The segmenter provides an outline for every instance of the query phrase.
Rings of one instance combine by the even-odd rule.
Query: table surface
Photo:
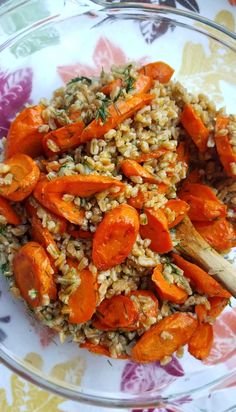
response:
[[[4,365],[0,364],[0,412],[85,412],[100,412],[105,410],[103,408],[85,405],[70,401],[43,390],[27,382],[10,371]],[[236,380],[234,377],[234,381],[229,381],[228,385],[213,392],[209,395],[203,394],[195,401],[179,407],[171,406],[167,408],[163,408],[136,410],[136,412],[232,412],[236,412]],[[234,28],[236,31],[236,0],[164,0],[153,0],[152,3],[156,3],[170,5],[175,3],[175,7],[188,9],[193,11],[196,7],[196,2],[200,10],[200,14],[215,21],[220,12],[223,17],[224,24],[232,26],[232,21],[234,21]],[[117,409],[108,409],[111,411],[117,411]]]

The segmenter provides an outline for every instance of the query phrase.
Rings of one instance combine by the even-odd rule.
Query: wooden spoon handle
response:
[[[180,253],[190,257],[198,264],[223,285],[227,290],[231,292],[234,297],[236,297],[236,269],[225,259],[214,250],[200,235],[196,230],[188,217],[185,217],[181,223],[177,226],[176,231],[176,236],[179,241],[179,245],[175,247]]]

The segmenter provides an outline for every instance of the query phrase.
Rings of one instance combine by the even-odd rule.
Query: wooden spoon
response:
[[[234,297],[236,297],[236,269],[225,259],[212,248],[200,235],[196,230],[188,217],[185,217],[181,223],[176,227],[176,237],[179,241],[179,245],[175,248],[183,255],[189,256],[191,258],[224,286],[227,290],[231,292]]]

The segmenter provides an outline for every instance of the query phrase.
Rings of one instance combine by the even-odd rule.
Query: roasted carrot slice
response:
[[[57,292],[53,276],[53,271],[48,256],[42,246],[35,242],[28,242],[18,250],[13,260],[13,266],[14,276],[17,287],[18,287],[23,298],[30,306],[35,307],[43,305],[44,297],[46,296],[55,301]]]
[[[122,122],[126,119],[133,116],[137,111],[146,105],[150,103],[154,96],[150,94],[138,93],[140,94],[135,94],[127,100],[120,100],[108,107],[108,117],[104,123],[99,119],[94,119],[83,131],[81,137],[81,143],[84,143],[94,138],[101,138],[106,133],[110,130],[115,128]]]
[[[147,161],[151,159],[156,159],[160,157],[169,152],[170,151],[164,148],[160,148],[155,151],[148,153],[143,153],[143,154],[139,156],[134,159],[137,163],[142,163]]]
[[[104,299],[97,308],[96,313],[97,319],[101,320],[102,324],[114,329],[121,328],[127,328],[135,323],[138,318],[138,311],[134,303],[130,297],[122,295],[116,295],[109,299]]]
[[[201,179],[201,177],[200,173],[198,169],[195,169],[191,171],[188,175],[185,181],[185,182],[192,183],[200,183]]]
[[[31,233],[32,239],[36,242],[40,244],[47,250],[48,246],[52,246],[55,251],[59,254],[59,250],[53,237],[47,228],[44,228],[39,218],[38,218],[34,216],[31,218]]]
[[[175,264],[184,271],[184,275],[188,278],[193,286],[197,291],[197,292],[205,294],[211,297],[216,296],[224,297],[229,299],[231,297],[230,293],[221,286],[215,279],[202,269],[196,265],[187,261],[177,254],[173,253],[172,256]]]
[[[12,174],[12,183],[8,185],[0,185],[0,194],[4,197],[10,200],[15,201],[20,201],[28,197],[33,190],[40,176],[40,172],[38,167],[32,158],[24,154],[16,154],[10,158],[5,161],[4,164],[10,167],[9,173]]]
[[[219,156],[220,161],[223,166],[225,171],[227,175],[231,177],[235,177],[236,175],[235,166],[234,166],[236,162],[236,153],[234,153],[232,146],[230,143],[230,137],[229,133],[222,135],[221,132],[223,129],[227,129],[229,122],[229,118],[218,115],[216,119],[215,132],[215,140],[217,152]]]
[[[213,343],[213,326],[208,323],[203,323],[198,326],[198,327],[193,334],[188,344],[188,351],[196,358],[202,360],[208,357],[209,354]]]
[[[134,89],[133,89],[135,93],[147,93],[152,88],[153,84],[153,78],[149,76],[143,74],[139,74],[139,75],[134,84]]]
[[[209,317],[213,318],[217,318],[228,304],[229,303],[229,299],[227,298],[216,296],[212,297],[209,297],[208,299],[210,303],[211,307],[208,311],[207,314]]]
[[[197,304],[194,309],[196,314],[197,314],[197,315],[199,322],[200,323],[204,322],[206,318],[208,312],[206,306],[203,304]],[[208,299],[210,299],[209,297]]]
[[[23,153],[33,157],[40,156],[43,152],[42,143],[41,141],[42,137],[42,133],[39,133],[38,128],[39,126],[44,124],[44,122],[41,115],[44,108],[43,106],[38,105],[31,107],[25,108],[12,122],[7,136],[5,156],[8,159],[16,154]]]
[[[163,319],[144,333],[134,346],[131,353],[131,358],[137,362],[145,362],[160,361],[166,356],[170,356],[180,347],[188,342],[196,329],[198,324],[197,320],[190,314],[178,312]],[[168,340],[168,338],[167,333],[170,337]]]
[[[144,207],[144,203],[150,200],[154,197],[159,194],[164,194],[168,191],[168,187],[166,184],[162,183],[156,185],[156,190],[148,191],[145,192],[139,191],[137,195],[128,199],[128,204],[133,207],[137,209],[141,209]]]
[[[145,75],[149,76],[155,80],[157,80],[161,83],[168,83],[171,78],[174,72],[174,69],[166,63],[165,63],[161,61],[151,63],[147,64],[140,69],[139,68],[139,73],[145,74]]]
[[[102,87],[100,91],[107,96],[109,96],[112,92],[121,87],[122,87],[123,82],[122,79],[118,79],[120,78],[113,80]]]
[[[71,124],[66,125],[55,130],[51,131],[43,136],[42,141],[44,152],[48,157],[57,155],[66,151],[70,149],[76,148],[81,142],[81,134],[85,126],[84,122],[82,120]]]
[[[77,273],[81,281],[79,286],[77,288],[69,297],[68,306],[70,310],[69,317],[69,323],[82,323],[90,320],[94,313],[96,309],[97,295],[97,284],[96,279],[93,275],[87,268]],[[67,259],[67,262],[70,267],[77,269],[78,265],[78,262],[71,259]]]
[[[34,191],[35,198],[45,207],[56,214],[63,217],[72,223],[77,224],[82,224],[84,217],[84,211],[79,210],[72,201],[66,203],[62,198],[64,194],[69,194],[82,197],[87,197],[104,190],[117,188],[118,192],[123,190],[125,186],[123,183],[115,179],[104,176],[91,175],[84,175],[62,176],[50,181],[46,179],[39,181]]]
[[[84,342],[85,343],[80,344],[80,348],[84,348],[89,350],[91,352],[99,355],[103,355],[109,357],[111,357],[108,347],[105,346],[100,344],[94,344],[88,341]],[[120,359],[127,359],[130,357],[127,355],[118,355],[117,358]]]
[[[145,225],[140,225],[140,234],[143,239],[147,238],[151,240],[150,248],[154,251],[158,253],[166,253],[170,252],[173,248],[170,232],[169,232],[167,219],[163,211],[159,209],[155,210],[151,208],[148,208],[144,210],[148,220],[148,223]]]
[[[133,324],[132,330],[142,327],[144,327],[146,322],[148,318],[156,318],[158,313],[158,311],[159,303],[157,298],[153,292],[149,290],[136,290],[134,291],[133,291],[128,295],[134,303],[137,308],[138,312],[138,318],[134,325]],[[147,305],[145,305],[145,303],[143,309],[140,310],[140,306],[136,303],[136,299],[141,302],[141,307],[142,305],[142,301],[147,302],[147,300],[149,301]],[[133,299],[131,298],[134,297]]]
[[[120,164],[123,173],[127,178],[136,177],[140,177],[142,178],[144,182],[150,183],[154,183],[154,184],[159,182],[155,176],[154,176],[150,173],[142,166],[135,160],[129,159],[125,159],[127,160],[123,160]]]
[[[123,262],[130,253],[138,235],[139,227],[139,217],[137,211],[132,207],[126,204],[122,204],[106,213],[106,215],[98,226],[93,239],[92,257],[95,265],[99,270],[106,270],[115,266]]]
[[[21,224],[21,220],[20,218],[14,210],[10,203],[6,199],[1,196],[0,197],[0,215],[4,217],[6,219],[7,223],[15,225],[19,225]]]
[[[195,111],[192,105],[190,104],[186,104],[181,115],[181,119],[180,119],[183,126],[194,142],[198,148],[200,152],[205,152],[207,149],[207,145],[209,134],[210,133],[206,126],[204,124],[200,117]]]
[[[189,165],[190,156],[189,151],[187,144],[183,141],[179,143],[176,149],[177,157],[177,161],[179,162],[183,162],[186,167]]]
[[[168,227],[171,228],[175,226],[182,221],[184,217],[187,213],[188,212],[190,207],[189,206],[185,201],[178,199],[169,199],[163,208],[164,213],[167,208],[171,210],[170,211],[174,212],[175,216],[174,220],[172,220],[170,221],[168,213],[165,213],[167,217],[168,223]]]
[[[190,208],[188,214],[189,218],[193,221],[207,221],[215,219],[221,217],[225,217],[227,213],[227,207],[222,203],[220,201],[210,187],[206,185],[197,183],[190,183],[186,182],[178,193],[179,198],[185,201],[189,204]]]
[[[229,221],[223,218],[208,222],[194,222],[194,226],[203,238],[215,249],[220,252],[226,251],[236,245],[236,234],[233,225]]]
[[[82,239],[91,239],[93,238],[93,234],[92,232],[79,229],[80,230],[72,230],[68,229],[68,232],[73,238],[77,239],[81,238]]]
[[[49,217],[49,221],[50,220],[55,222],[55,227],[52,232],[56,234],[59,233],[61,234],[64,233],[67,231],[67,221],[63,218],[59,216],[56,215],[48,210],[44,208],[40,205],[40,206]],[[25,203],[25,207],[29,220],[31,219],[29,218],[35,217],[39,219],[39,217],[37,214],[37,209],[38,205],[34,199],[34,203],[32,203],[31,198],[28,198]]]
[[[154,284],[158,294],[162,300],[167,300],[174,303],[179,304],[183,304],[186,300],[188,297],[188,295],[184,289],[180,287],[175,284],[170,284],[164,277],[162,273],[162,265],[158,265],[154,270],[152,276],[152,280]]]

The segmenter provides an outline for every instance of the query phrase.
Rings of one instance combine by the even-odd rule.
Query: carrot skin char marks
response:
[[[139,217],[137,211],[132,207],[126,204],[122,204],[108,212],[106,214],[101,222],[98,226],[93,239],[92,258],[95,265],[99,270],[107,270],[123,262],[130,253],[135,242],[139,231]]]
[[[226,129],[227,129],[229,122],[229,118],[220,116],[217,116],[216,120],[215,131],[215,140],[217,152],[219,156],[220,161],[223,166],[225,171],[228,176],[236,178],[236,174],[231,166],[232,163],[236,163],[236,153],[234,153],[232,146],[230,143],[230,138],[229,133],[225,135],[220,134],[221,130]]]
[[[198,327],[193,334],[188,344],[188,350],[191,354],[193,356],[198,359],[202,360],[207,358],[210,352],[213,342],[213,326],[208,323],[203,323],[198,326]]]
[[[147,225],[140,225],[140,234],[143,239],[147,238],[151,240],[150,248],[154,251],[158,253],[166,253],[170,252],[173,248],[170,232],[169,232],[167,219],[163,211],[159,209],[155,210],[151,208],[143,209],[147,217],[148,221]]]
[[[65,202],[62,198],[65,193],[71,194],[76,196],[85,197],[91,196],[98,192],[115,187],[121,191],[124,189],[125,185],[121,182],[115,179],[104,176],[91,175],[83,175],[63,176],[56,178],[52,181],[45,179],[39,181],[34,191],[34,196],[38,201],[40,203],[54,213],[65,218],[72,223],[77,224],[83,224],[84,212],[78,209],[73,202]]]
[[[163,208],[164,213],[165,211],[165,209],[168,208],[172,211],[175,212],[175,220],[169,223],[168,224],[169,229],[172,228],[182,221],[185,216],[189,210],[190,207],[189,206],[185,201],[178,199],[169,199]]]
[[[41,115],[44,108],[43,106],[37,105],[38,106],[29,107],[22,110],[20,114],[15,118],[11,124],[7,137],[5,155],[6,160],[16,154],[23,153],[33,157],[39,156],[43,153],[42,142],[42,135],[44,134],[38,132],[38,127],[45,123]]]
[[[161,61],[151,63],[147,64],[137,71],[148,76],[149,76],[155,80],[157,80],[161,83],[168,83],[171,78],[174,72],[173,68],[167,64]]]
[[[101,321],[104,326],[108,326],[108,328],[126,328],[133,325],[138,318],[138,311],[135,306],[135,305],[130,297],[122,295],[116,295],[109,299],[107,298],[104,299],[97,308],[96,312],[97,318]]]
[[[0,185],[0,195],[10,200],[15,201],[21,201],[28,197],[33,190],[36,185],[40,175],[40,172],[38,167],[32,158],[27,155],[23,154],[16,154],[3,162],[10,167],[10,172],[13,176],[11,185]]]
[[[81,135],[81,143],[84,143],[94,138],[99,138],[103,137],[105,133],[112,129],[117,127],[119,123],[130,117],[140,109],[151,102],[153,95],[141,93],[134,95],[127,100],[123,101],[117,101],[117,103],[112,105],[108,107],[108,115],[107,119],[104,123],[99,119],[94,119],[83,131]]]
[[[6,218],[7,223],[14,225],[20,225],[21,223],[21,219],[14,210],[9,201],[1,196],[0,197],[0,215],[1,215]]]
[[[188,295],[185,290],[174,284],[170,284],[164,277],[162,273],[162,265],[158,265],[154,270],[152,276],[152,280],[157,290],[158,295],[160,296],[162,300],[168,300],[171,302],[178,304],[183,304],[186,300],[188,297]]]
[[[37,307],[42,305],[44,295],[48,295],[50,299],[55,300],[57,295],[56,286],[53,279],[53,271],[48,256],[42,246],[35,242],[28,242],[18,250],[13,260],[13,271],[16,284],[19,289],[24,300],[32,307]],[[35,299],[30,297],[30,290],[34,290],[36,293]]]
[[[96,279],[88,269],[84,269],[78,273],[81,281],[80,284],[75,291],[71,293],[69,297],[68,306],[70,310],[69,318],[68,322],[74,324],[81,323],[85,322],[91,319],[96,309],[97,295],[97,284]],[[68,259],[67,262],[70,268],[75,268],[77,271],[78,262],[72,259]]]
[[[221,217],[225,217],[227,213],[227,207],[222,203],[220,201],[210,187],[206,185],[198,183],[190,183],[186,182],[182,187],[178,194],[179,198],[185,201],[189,204],[190,208],[188,214],[189,218],[193,221],[207,221],[215,219]]]
[[[187,343],[196,329],[198,324],[197,320],[190,314],[178,312],[163,319],[152,327],[142,335],[133,348],[131,354],[132,359],[137,362],[149,362],[161,360],[166,356],[170,356],[181,346]],[[172,334],[172,339],[163,339],[161,336],[163,331]]]
[[[122,161],[120,165],[122,170],[122,171],[126,177],[130,178],[134,176],[137,176],[142,178],[144,182],[151,183],[158,183],[158,181],[155,176],[154,176],[150,173],[142,166],[135,160],[129,159],[127,159]]]
[[[180,120],[183,126],[186,130],[198,148],[200,152],[204,153],[207,149],[207,143],[210,132],[209,131],[206,127],[201,119],[190,104],[186,104],[181,115],[181,119]]]
[[[223,218],[210,222],[193,222],[195,228],[200,234],[213,248],[219,252],[224,252],[236,245],[236,234],[233,225],[229,221]]]
[[[77,122],[64,126],[55,130],[51,131],[43,136],[42,141],[44,152],[48,157],[57,155],[66,151],[70,149],[76,148],[80,143],[80,137],[85,125],[83,121],[77,121]],[[55,146],[55,150],[50,149],[50,142],[54,142]],[[58,150],[56,150],[56,147],[58,147]]]
[[[216,296],[224,297],[229,299],[232,295],[220,285],[215,279],[202,269],[196,265],[187,261],[177,254],[173,253],[172,255],[174,262],[178,267],[184,271],[184,276],[189,279],[191,283],[199,293],[203,293],[211,297]]]

